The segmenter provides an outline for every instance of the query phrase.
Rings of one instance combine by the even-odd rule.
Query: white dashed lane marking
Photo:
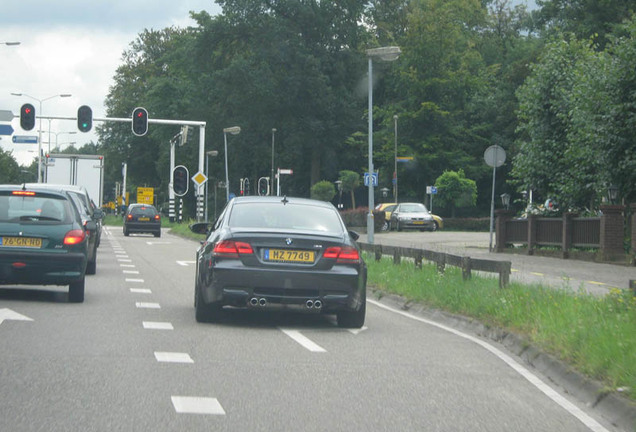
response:
[[[173,325],[169,322],[151,322],[145,321],[142,323],[144,329],[161,330],[174,330],[174,329]]]
[[[131,288],[129,289],[131,293],[142,294],[150,294],[153,292],[149,289],[141,288]]]
[[[127,278],[126,277],[125,282],[139,283],[143,283],[144,281],[144,279]]]
[[[161,308],[159,303],[141,302],[136,302],[135,304],[137,308],[157,309],[159,309]]]
[[[165,352],[155,352],[154,355],[158,362],[179,363],[194,363],[192,359],[189,354],[185,353]]]
[[[220,415],[226,415],[224,410],[216,398],[202,397],[172,396],[171,399],[176,412],[179,413],[199,414]]]
[[[284,329],[280,328],[281,331],[295,341],[308,350],[312,352],[326,352],[326,350],[315,343],[305,336],[301,334],[298,330]]]

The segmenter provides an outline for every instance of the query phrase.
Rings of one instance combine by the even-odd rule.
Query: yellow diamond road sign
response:
[[[193,183],[194,181],[197,185],[202,186],[208,179],[206,175],[199,171],[192,177]]]

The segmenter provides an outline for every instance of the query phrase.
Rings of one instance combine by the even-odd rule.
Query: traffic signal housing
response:
[[[189,186],[189,173],[187,168],[182,165],[178,165],[173,170],[173,176],[172,180],[174,193],[178,196],[183,196],[187,193]]]
[[[35,126],[35,118],[36,118],[34,105],[27,103],[21,106],[20,115],[20,125],[23,130],[27,131],[32,130]]]
[[[135,135],[139,136],[143,136],[147,133],[148,129],[148,113],[146,109],[142,107],[138,107],[134,109],[132,116],[132,130]]]
[[[92,124],[93,118],[92,109],[88,106],[84,105],[78,108],[77,120],[77,124],[78,128],[81,132],[89,132],[92,128]]]

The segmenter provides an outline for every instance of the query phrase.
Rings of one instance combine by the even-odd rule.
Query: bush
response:
[[[354,227],[358,228],[367,226],[367,221],[368,207],[360,207],[358,208],[349,210],[341,211],[340,214],[347,228],[352,228]],[[385,219],[385,212],[375,210],[373,211],[374,217],[374,227],[376,232],[380,231]]]
[[[461,231],[486,232],[490,231],[490,218],[444,218],[444,230]]]

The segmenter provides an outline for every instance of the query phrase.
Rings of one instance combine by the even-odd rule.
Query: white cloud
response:
[[[39,102],[25,96],[12,96],[11,93],[21,93],[42,100],[58,94],[70,93],[73,97],[65,98],[56,97],[42,102],[42,113],[46,116],[75,117],[79,106],[90,105],[96,118],[105,116],[104,102],[116,70],[120,64],[122,54],[145,28],[159,29],[171,26],[183,27],[194,24],[187,12],[205,9],[211,14],[219,13],[221,9],[210,0],[189,0],[176,2],[172,0],[102,1],[91,2],[76,0],[34,0],[27,2],[13,1],[4,6],[0,18],[0,42],[21,41],[19,46],[0,45],[0,110],[9,110],[18,115],[22,103],[33,103],[39,115]],[[97,140],[94,133],[67,135],[59,132],[77,131],[75,122],[66,120],[51,120],[51,131],[58,133],[59,143],[71,139],[79,146]],[[37,154],[37,144],[13,144],[9,136],[1,136],[0,144],[4,150],[12,150],[21,164],[29,164]],[[11,122],[16,135],[37,135],[36,129],[26,132],[20,129],[18,118]],[[43,137],[43,150],[47,149],[48,134]],[[42,130],[49,130],[49,121],[44,120]],[[55,134],[51,141],[55,145]]]

